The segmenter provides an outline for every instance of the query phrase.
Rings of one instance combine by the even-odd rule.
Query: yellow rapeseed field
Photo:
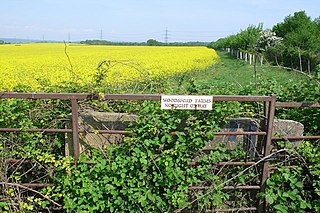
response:
[[[104,82],[108,84],[116,84],[162,78],[182,72],[202,70],[214,64],[218,59],[216,52],[212,49],[204,47],[163,47],[129,46],[92,46],[77,44],[49,43],[37,43],[39,44],[0,45],[0,91],[10,91],[19,85],[25,85],[35,91],[39,89],[44,82],[47,84],[62,84],[69,81],[76,81],[81,84],[88,84],[92,82],[97,71],[97,67],[102,61],[106,61],[103,67]]]

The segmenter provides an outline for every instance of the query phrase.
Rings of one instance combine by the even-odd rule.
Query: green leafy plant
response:
[[[263,195],[269,203],[269,211],[274,212],[274,211],[281,212],[318,212],[320,209],[320,204],[319,200],[320,196],[320,189],[319,185],[320,175],[320,169],[318,160],[320,155],[320,150],[318,145],[314,145],[309,142],[303,142],[297,151],[293,151],[290,155],[297,157],[286,165],[280,164],[279,167],[271,176],[267,181],[267,187],[265,192]],[[296,166],[288,167],[288,165],[296,165],[299,164],[302,166]],[[295,162],[298,157],[298,162]]]
[[[135,212],[139,211],[150,212],[172,212],[176,209],[188,207],[189,208],[203,209],[221,206],[228,196],[218,187],[210,193],[211,196],[201,197],[201,192],[190,191],[189,187],[204,184],[213,187],[221,184],[221,180],[212,169],[214,162],[228,158],[228,154],[224,154],[225,149],[219,149],[208,156],[201,158],[201,164],[196,167],[190,167],[190,163],[195,159],[205,155],[201,150],[210,139],[214,136],[213,132],[217,130],[221,121],[231,113],[230,105],[222,104],[216,107],[216,111],[210,113],[201,111],[159,111],[158,105],[145,102],[140,112],[140,118],[133,128],[133,134],[125,139],[125,143],[113,147],[107,150],[106,157],[97,150],[92,150],[91,156],[81,156],[78,166],[72,166],[70,174],[66,174],[61,177],[62,194],[67,194],[64,198],[64,208],[68,211],[82,211],[99,212],[104,211],[113,212],[118,211]],[[197,199],[196,205],[187,204],[193,199]],[[85,164],[86,160],[94,164]],[[219,199],[215,199],[219,194]]]

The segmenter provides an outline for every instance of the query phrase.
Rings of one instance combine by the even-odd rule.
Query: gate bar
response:
[[[33,99],[57,99],[66,100],[75,99],[79,100],[90,99],[96,99],[100,98],[96,95],[87,93],[27,93],[5,92],[0,92],[0,98],[10,98]],[[107,94],[103,96],[105,100],[150,100],[161,101],[161,94]],[[250,96],[228,95],[213,95],[213,101],[245,101],[250,102],[267,101],[271,101],[271,96]]]
[[[79,134],[79,130],[78,113],[78,103],[76,99],[73,99],[71,100],[72,104],[72,124],[73,142],[74,156],[76,164],[79,158],[80,152]]]
[[[271,151],[272,133],[273,129],[273,125],[275,112],[276,96],[272,94],[271,98],[272,98],[267,105],[268,106],[266,118],[267,118],[267,127],[266,125],[267,134],[264,145],[263,149],[264,151],[263,156],[265,157],[269,155],[270,155]],[[264,192],[266,187],[266,182],[270,174],[269,168],[269,164],[271,164],[267,161],[263,162],[261,178],[260,189],[261,192]],[[265,198],[259,201],[258,212],[259,213],[261,213],[266,212],[267,202]]]

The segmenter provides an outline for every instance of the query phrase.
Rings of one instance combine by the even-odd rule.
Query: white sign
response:
[[[162,95],[161,98],[161,109],[171,109],[192,110],[212,110],[212,104],[213,100],[212,96],[206,96],[186,95]]]

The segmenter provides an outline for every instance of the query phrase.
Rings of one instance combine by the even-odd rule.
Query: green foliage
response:
[[[60,178],[63,188],[61,193],[67,195],[64,199],[65,207],[68,212],[88,211],[93,212],[113,212],[117,211],[132,212],[171,212],[175,209],[187,206],[190,199],[190,186],[205,182],[217,187],[211,194],[217,195],[212,197],[208,196],[198,201],[198,209],[202,209],[208,206],[219,207],[222,203],[226,196],[218,185],[222,182],[218,175],[210,172],[210,162],[217,162],[227,157],[220,149],[213,153],[211,157],[202,158],[202,163],[208,163],[194,167],[189,167],[190,162],[197,157],[201,156],[203,147],[207,141],[213,138],[213,132],[217,130],[222,118],[226,118],[232,111],[229,104],[222,104],[215,107],[215,111],[210,113],[201,111],[159,111],[159,105],[145,102],[140,112],[140,118],[132,129],[133,133],[130,137],[126,138],[125,143],[113,147],[107,150],[106,158],[97,150],[93,150],[90,157],[82,156],[78,165],[71,167],[71,175],[64,175]],[[91,165],[83,163],[89,160],[95,164]],[[192,199],[196,199],[200,195],[195,194]],[[213,199],[219,194],[219,200]]]
[[[111,62],[113,61],[108,60],[104,60],[100,62],[96,70],[96,72],[94,76],[93,75],[93,80],[94,84],[98,86],[102,84],[103,83],[105,83],[107,75],[108,72],[111,67]]]
[[[1,133],[0,154],[1,158],[0,171],[0,182],[5,183],[27,183],[32,182],[45,183],[52,182],[55,177],[54,175],[55,167],[59,166],[60,160],[64,154],[64,134],[42,133],[28,133],[23,131],[30,128],[52,128],[52,126],[59,128],[64,128],[64,120],[68,115],[68,111],[64,106],[65,102],[58,100],[41,100],[37,101],[33,100],[11,99],[0,99],[0,126],[20,129],[23,132],[17,133]],[[0,211],[9,212],[32,212],[40,208],[45,207],[48,202],[40,196],[32,193],[25,193],[23,188],[16,187],[5,184],[1,186],[0,200],[5,200],[0,205]],[[21,159],[16,163],[2,163],[11,159]],[[12,205],[16,203],[20,205]]]
[[[320,63],[318,56],[318,51],[320,48],[320,41],[318,35],[320,31],[316,21],[312,21],[307,15],[304,11],[300,11],[286,17],[282,23],[279,23],[273,27],[273,31],[283,38],[284,47],[285,47],[281,57],[284,66],[290,67],[301,70],[309,70],[308,66],[311,67],[311,70],[315,70],[315,66]]]
[[[215,42],[213,42],[209,45],[210,47],[219,49],[222,48],[231,48],[235,50],[243,50],[251,52],[253,51],[255,44],[262,30],[263,25],[259,24],[258,26],[251,25],[244,30],[242,30],[238,33],[219,40]]]
[[[257,87],[260,95],[268,95],[275,94],[277,97],[277,101],[282,102],[320,102],[319,92],[320,94],[320,86],[318,83],[311,81],[302,81],[298,83],[293,81],[289,81],[286,86],[280,84],[273,80],[261,80],[257,82]],[[284,119],[289,119],[301,122],[304,126],[304,130],[305,134],[318,135],[320,134],[320,124],[317,118],[319,118],[320,114],[319,108],[295,108],[291,109],[279,108],[277,111],[277,117]],[[254,88],[253,84],[249,84],[241,90],[239,94],[246,95],[251,95],[256,93],[256,89]]]
[[[299,158],[299,163],[303,166],[290,168],[283,165],[275,171],[267,181],[267,187],[265,193],[263,194],[269,203],[271,212],[305,212],[303,211],[312,212],[320,212],[320,169],[319,165],[320,149],[319,145],[315,145],[308,141],[303,143],[297,151],[290,154]]]
[[[307,202],[302,193],[303,191],[303,184],[299,180],[302,174],[300,169],[295,169],[290,171],[289,169],[282,168],[278,169],[277,173],[272,174],[271,178],[267,180],[267,184],[268,188],[266,190],[265,194],[266,198],[270,205],[271,211],[281,212],[285,213],[292,212],[301,212],[307,208],[311,208],[311,203]]]
[[[283,45],[271,45],[263,54],[270,64],[279,65],[306,72],[310,75],[317,75],[316,67],[320,62],[319,58],[320,40],[318,36],[320,32],[319,23],[319,18],[315,19],[314,21],[307,15],[305,11],[300,11],[286,17],[284,21],[273,26],[272,31],[266,30],[274,34],[282,39]],[[259,33],[262,32],[262,25],[256,26],[250,26],[245,30],[243,30],[236,34],[218,40],[218,41],[210,43],[209,47],[221,49],[230,48],[234,50],[240,50],[244,52],[255,53],[257,49],[260,52],[261,49],[266,50],[265,45],[267,41],[272,41],[269,39],[259,39]],[[258,48],[254,49],[255,43]],[[258,47],[264,45],[262,48]]]
[[[154,39],[150,39],[146,41],[148,42],[146,44],[149,46],[157,46],[162,45],[162,43]]]
[[[277,33],[278,36],[284,38],[284,42],[287,47],[298,47],[303,50],[319,50],[319,38],[313,33],[317,33],[317,28],[316,23],[311,20],[303,10],[299,12],[295,12],[293,16],[291,15],[287,16],[282,23],[279,23],[273,27],[273,31]]]

